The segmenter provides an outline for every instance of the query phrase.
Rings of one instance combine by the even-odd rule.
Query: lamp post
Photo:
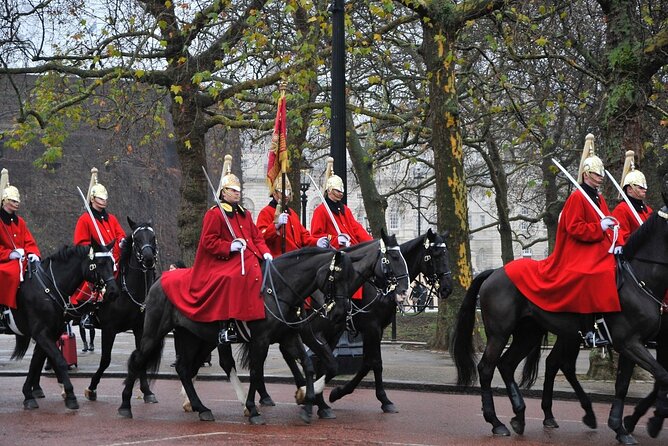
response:
[[[421,236],[421,222],[422,218],[421,211],[421,193],[420,182],[425,178],[425,174],[420,166],[416,166],[414,169],[414,179],[416,183],[417,187],[417,214],[418,212],[417,221],[417,236]]]
[[[301,196],[300,194],[301,202],[301,222],[304,227],[306,227],[306,219],[307,197],[306,193],[311,185],[310,184],[308,175],[311,169],[310,167],[305,167],[300,170],[300,188]]]

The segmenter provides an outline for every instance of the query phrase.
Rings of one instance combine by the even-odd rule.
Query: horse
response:
[[[245,402],[251,424],[264,424],[263,420],[253,402],[258,377],[263,373],[264,360],[270,343],[293,337],[293,347],[300,350],[305,367],[312,372],[312,365],[299,339],[288,324],[297,319],[296,309],[304,299],[318,288],[331,295],[347,295],[348,287],[347,277],[350,273],[350,259],[345,255],[320,248],[305,248],[284,255],[263,264],[263,295],[267,315],[265,319],[243,323],[250,334],[249,349],[251,385]],[[204,323],[192,321],[179,312],[164,293],[160,278],[150,288],[147,298],[144,330],[139,346],[131,355],[128,361],[128,372],[118,413],[123,417],[132,418],[131,403],[132,388],[138,374],[146,371],[153,372],[159,367],[165,335],[173,329],[177,357],[176,370],[194,411],[198,412],[201,421],[214,421],[212,413],[200,400],[194,388],[192,380],[205,358],[218,344],[219,322]],[[236,376],[236,372],[228,360],[232,357],[230,344],[219,346],[220,364],[228,375]],[[304,421],[309,422],[311,408],[306,405],[300,415]],[[313,398],[312,381],[309,396]]]
[[[525,426],[525,405],[513,375],[517,360],[502,353],[510,335],[525,328],[526,319],[530,319],[544,330],[550,331],[561,337],[567,346],[580,342],[578,333],[581,323],[581,315],[570,313],[551,313],[542,310],[523,296],[506,275],[504,269],[484,271],[476,277],[466,294],[459,312],[451,349],[458,372],[458,384],[469,385],[475,377],[475,362],[473,353],[472,336],[478,295],[487,337],[486,347],[478,365],[484,417],[493,427],[492,432],[496,435],[510,435],[510,431],[496,416],[491,388],[492,376],[497,365],[506,385],[515,416],[510,422],[515,433],[522,434]],[[668,252],[668,210],[665,206],[661,211],[657,211],[637,230],[631,235],[624,248],[624,256],[628,260],[618,273],[621,278],[618,288],[622,311],[618,313],[605,313],[604,318],[611,334],[613,346],[620,354],[615,390],[615,397],[608,420],[608,426],[615,431],[617,440],[624,444],[635,444],[635,440],[622,423],[623,407],[634,364],[638,364],[653,375],[662,391],[658,392],[657,411],[662,416],[668,412],[668,373],[647,350],[644,343],[655,335],[660,325],[660,301],[653,296],[664,296],[667,285],[665,279],[668,269],[668,264],[665,260]],[[527,330],[535,332],[535,326]]]
[[[92,240],[91,246],[66,246],[40,262],[34,262],[29,265],[29,270],[17,294],[17,309],[11,310],[17,328],[16,343],[11,359],[19,360],[23,358],[29,346],[32,337],[36,343],[26,379],[22,391],[24,395],[24,409],[35,409],[39,407],[35,398],[39,396],[39,380],[44,362],[48,358],[59,381],[63,383],[65,404],[68,409],[77,410],[79,406],[68,373],[68,366],[62,354],[56,345],[56,341],[62,333],[69,307],[69,298],[84,281],[90,282],[92,289],[105,289],[105,297],[112,300],[118,296],[119,290],[113,275],[114,262],[112,252],[114,241],[107,245],[101,245]],[[36,395],[32,392],[37,389]]]
[[[158,249],[154,229],[151,221],[138,224],[128,217],[127,220],[132,232],[126,237],[122,245],[117,282],[120,289],[120,297],[113,300],[104,300],[95,313],[96,317],[96,328],[100,328],[102,332],[102,351],[99,366],[91,378],[90,384],[84,391],[85,397],[92,402],[97,399],[97,387],[104,372],[110,365],[113,346],[117,334],[128,330],[132,330],[137,348],[142,335],[145,304],[145,299],[149,289],[156,277],[155,266],[158,253]],[[140,380],[140,388],[143,394],[144,401],[148,403],[156,403],[157,399],[150,389],[146,375],[141,375]]]
[[[352,330],[363,333],[363,362],[360,369],[352,380],[342,386],[338,386],[330,392],[329,401],[333,402],[353,392],[359,383],[370,370],[374,371],[376,397],[381,403],[381,409],[387,413],[397,412],[396,408],[386,395],[382,377],[381,339],[384,329],[390,324],[399,304],[403,301],[398,289],[388,289],[386,277],[376,275],[370,282],[368,277],[351,284],[353,290],[363,283],[364,289],[362,301],[353,301],[352,309],[348,312],[346,321],[333,318],[316,318],[312,324],[304,326],[300,332],[303,341],[314,353],[318,359],[319,371],[318,376],[325,376],[325,382],[330,381],[337,373],[337,362],[332,352],[348,322]],[[429,293],[437,292],[441,299],[446,299],[452,291],[452,280],[449,265],[449,255],[444,239],[446,235],[441,236],[429,229],[425,234],[400,245],[400,251],[407,264],[409,282],[415,280],[419,274],[423,275],[429,287]],[[317,394],[316,399],[319,417],[331,419],[336,417],[324,400],[321,394]],[[290,367],[297,382],[303,383],[304,379],[296,367],[292,364]],[[271,397],[261,394],[261,403],[271,405]],[[349,254],[355,247],[344,250]],[[289,365],[295,362],[285,358]]]

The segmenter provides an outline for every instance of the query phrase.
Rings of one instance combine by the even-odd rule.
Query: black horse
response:
[[[318,359],[318,376],[329,382],[337,373],[338,363],[332,352],[347,324],[350,330],[358,331],[363,334],[363,363],[355,377],[349,382],[332,390],[329,399],[333,402],[353,392],[359,383],[370,370],[374,370],[376,396],[381,403],[382,410],[388,413],[397,412],[396,408],[386,395],[382,377],[382,365],[381,342],[383,330],[390,324],[399,304],[403,301],[403,290],[388,288],[387,276],[381,275],[371,276],[364,274],[350,284],[353,291],[364,283],[364,293],[361,301],[354,301],[344,320],[335,317],[314,319],[312,323],[304,326],[300,331],[302,339]],[[430,229],[427,233],[398,246],[407,264],[409,282],[414,280],[422,273],[431,293],[435,290],[441,299],[446,299],[452,291],[452,280],[449,267],[449,254],[442,236],[435,233]],[[322,418],[336,418],[320,392],[316,397],[318,408],[318,415]],[[292,359],[285,357],[298,384],[305,381]],[[273,405],[270,395],[261,392],[261,404]],[[352,247],[344,251],[350,254],[356,247]]]
[[[58,379],[63,384],[66,408],[78,409],[78,404],[68,373],[68,366],[60,351],[56,345],[56,341],[62,333],[69,305],[69,298],[84,281],[90,282],[92,290],[106,288],[105,297],[112,300],[118,296],[119,290],[113,275],[114,263],[111,250],[115,241],[106,246],[100,245],[93,241],[91,246],[64,247],[53,255],[44,259],[40,264],[34,263],[30,264],[30,270],[20,288],[17,297],[17,310],[11,310],[17,327],[21,334],[16,334],[16,345],[11,358],[18,360],[23,358],[30,344],[30,338],[34,339],[36,343],[23,389],[25,409],[35,409],[39,407],[35,398],[34,389],[39,398],[39,380],[44,363],[47,357],[52,365]]]
[[[335,253],[328,249],[306,248],[279,257],[263,265],[264,278],[263,294],[267,316],[265,320],[253,321],[246,323],[250,336],[249,349],[251,384],[246,401],[246,406],[253,424],[265,423],[253,403],[258,376],[262,376],[264,363],[270,343],[277,342],[285,338],[292,338],[296,355],[301,354],[304,365],[309,371],[312,367],[301,342],[289,325],[290,321],[297,320],[296,310],[307,296],[319,288],[331,296],[347,295],[348,285],[347,276],[351,274],[350,260],[347,256]],[[147,297],[144,330],[139,348],[132,353],[128,361],[128,375],[122,395],[123,401],[118,411],[121,416],[128,418],[132,417],[130,400],[133,386],[137,376],[147,370],[154,371],[158,368],[166,334],[173,329],[177,356],[176,369],[194,411],[198,411],[200,420],[209,421],[214,419],[211,411],[203,405],[194,388],[192,380],[205,358],[217,346],[219,323],[195,323],[178,311],[166,296],[159,278],[151,288]],[[219,348],[220,363],[228,375],[235,374],[230,345],[224,345]],[[310,420],[311,407],[306,406],[301,415],[305,421]],[[312,383],[309,397],[313,398]]]
[[[487,345],[478,366],[482,396],[484,418],[492,425],[494,435],[510,435],[509,429],[496,417],[491,387],[492,376],[497,365],[506,385],[515,416],[510,423],[516,433],[523,433],[525,425],[525,405],[513,374],[518,361],[516,357],[501,355],[511,334],[524,330],[528,333],[550,331],[563,338],[564,344],[570,346],[580,342],[578,331],[582,322],[579,314],[545,312],[533,304],[522,295],[508,278],[503,269],[483,272],[474,280],[465,297],[460,310],[451,348],[459,376],[459,384],[469,385],[475,377],[475,364],[472,339],[476,302],[478,295],[487,337]],[[621,282],[618,289],[622,308],[621,313],[608,313],[604,315],[615,349],[620,353],[615,396],[608,420],[608,426],[615,431],[617,440],[625,444],[635,444],[635,440],[622,424],[623,405],[635,363],[652,373],[662,391],[658,392],[657,410],[661,417],[668,413],[666,393],[668,389],[668,372],[659,364],[643,344],[655,335],[660,325],[660,304],[654,296],[664,296],[667,285],[665,278],[668,273],[668,208],[656,212],[630,237],[625,246],[624,253],[630,267],[620,269]],[[525,325],[529,318],[543,330],[536,330],[536,326]],[[528,337],[522,332],[522,339]]]
[[[95,313],[96,317],[95,325],[102,330],[102,352],[98,369],[92,377],[89,386],[85,390],[85,397],[92,401],[97,400],[97,387],[104,372],[110,364],[113,345],[117,334],[125,331],[132,330],[135,340],[135,346],[138,347],[143,330],[145,299],[149,289],[156,277],[155,267],[158,251],[155,233],[151,221],[144,223],[138,224],[128,217],[127,220],[132,232],[126,237],[122,247],[119,265],[118,285],[120,289],[120,297],[116,299],[103,301]],[[145,402],[153,403],[157,401],[150,389],[147,377],[144,373],[140,378],[140,388],[144,396]]]

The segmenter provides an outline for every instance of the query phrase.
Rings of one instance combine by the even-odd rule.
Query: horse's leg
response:
[[[482,406],[484,419],[493,426],[492,433],[497,436],[509,436],[510,432],[504,424],[497,417],[495,410],[491,385],[495,368],[509,337],[488,334],[488,339],[486,347],[477,367],[478,369],[481,392]]]
[[[151,390],[149,381],[145,369],[139,373],[140,389],[143,395],[143,399],[145,403],[149,403],[153,404],[158,403],[158,401],[155,395]],[[135,343],[135,347],[138,348],[143,334],[143,324],[141,323],[137,326],[132,329],[134,337]],[[112,338],[110,348],[110,355],[111,353],[111,346],[113,346],[113,340]]]
[[[511,420],[511,426],[516,433],[520,435],[524,434],[525,424],[525,413],[526,407],[518,385],[514,378],[514,374],[519,364],[529,353],[535,346],[535,339],[542,339],[542,332],[535,332],[528,329],[520,329],[513,334],[513,339],[511,345],[501,356],[498,363],[498,369],[507,389],[508,395],[510,399],[513,411],[515,415]]]
[[[249,418],[249,422],[254,425],[266,424],[266,422],[259,412],[255,403],[255,395],[257,390],[260,386],[264,375],[264,362],[267,356],[269,345],[268,343],[262,343],[252,339],[248,346],[249,350],[249,389],[245,405]]]
[[[312,361],[298,335],[293,335],[291,343],[292,345],[292,354],[295,357],[300,357],[306,381],[306,392],[300,417],[305,423],[310,424],[312,419],[312,411],[315,398],[314,387],[314,375],[315,373]],[[322,413],[321,418],[331,418],[331,414]]]
[[[642,416],[646,414],[649,409],[653,406],[656,401],[657,396],[659,388],[657,383],[655,382],[653,390],[635,406],[633,413],[630,415],[623,418],[624,426],[630,434],[634,431],[637,423]]]
[[[181,381],[184,390],[190,402],[193,411],[198,412],[200,421],[214,421],[213,415],[210,409],[205,406],[200,399],[194,387],[193,380],[197,373],[202,362],[206,356],[201,354],[202,345],[203,341],[188,331],[181,329],[176,329],[174,336],[175,349],[179,358],[176,364],[176,371]]]
[[[59,381],[63,386],[65,404],[68,409],[77,410],[79,407],[68,372],[68,365],[59,349],[57,347],[54,340],[48,338],[43,332],[39,332],[33,335],[35,341],[41,348],[51,362],[54,371]],[[41,368],[43,364],[43,358],[39,364],[34,365],[38,370],[34,373],[38,374],[41,373]],[[31,369],[33,366],[31,360]],[[37,375],[33,375],[33,379]]]
[[[244,389],[238,377],[235,361],[232,352],[231,344],[219,344],[218,347],[219,364],[223,369],[227,375],[230,382],[240,403],[245,404],[246,397],[247,393]]]
[[[655,384],[656,396],[656,409],[653,416],[649,419],[647,427],[648,433],[652,438],[656,438],[661,430],[663,425],[663,421],[668,415],[668,397],[665,385],[662,389],[658,383]],[[662,318],[662,324],[661,329],[657,337],[656,359],[664,368],[668,368],[668,317],[665,312]]]
[[[625,398],[627,394],[633,370],[634,364],[632,360],[620,353],[619,357],[617,375],[615,385],[615,397],[609,413],[608,426],[616,432],[616,439],[621,443],[627,445],[637,444],[637,442],[624,426],[622,422],[624,403]]]
[[[40,346],[36,344],[34,349],[27,376],[22,389],[22,393],[24,394],[24,409],[29,410],[36,409],[39,407],[35,399],[37,397],[34,393],[35,385],[34,383],[38,381],[44,363],[46,358],[46,355]]]
[[[102,340],[101,344],[102,346],[100,362],[98,368],[91,378],[89,385],[84,392],[86,398],[91,401],[96,401],[97,397],[97,387],[105,370],[108,368],[111,362],[111,355],[116,335],[113,329],[107,329],[103,328],[101,336]]]
[[[592,429],[597,429],[597,420],[593,409],[591,400],[580,384],[577,378],[576,369],[577,358],[580,352],[580,339],[564,340],[560,364],[559,366],[567,380],[575,391],[581,406],[585,412],[582,420],[584,424]],[[554,376],[551,381],[554,382]]]

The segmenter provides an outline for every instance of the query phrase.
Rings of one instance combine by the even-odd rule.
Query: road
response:
[[[107,379],[100,385],[97,402],[86,401],[82,392],[89,380],[75,377],[73,381],[81,408],[75,412],[66,409],[62,400],[59,386],[53,377],[43,377],[42,383],[47,398],[39,400],[40,408],[33,411],[23,410],[21,388],[24,378],[4,376],[2,380],[3,403],[0,407],[0,445],[69,445],[104,446],[127,445],[190,445],[201,444],[270,445],[355,444],[431,445],[612,445],[617,444],[613,433],[606,425],[609,403],[595,403],[594,407],[600,428],[592,430],[581,424],[582,411],[575,401],[555,401],[555,412],[561,427],[555,431],[543,429],[539,400],[527,399],[527,427],[524,435],[507,438],[493,438],[489,425],[482,418],[479,396],[428,392],[393,390],[391,397],[401,412],[394,414],[382,414],[372,389],[360,389],[333,405],[338,418],[334,420],[319,420],[316,415],[310,426],[301,422],[293,399],[294,387],[286,384],[269,384],[268,388],[278,405],[260,409],[268,424],[262,426],[249,426],[229,384],[224,381],[199,381],[196,386],[206,405],[213,410],[216,422],[200,422],[196,414],[186,413],[181,409],[180,384],[174,380],[160,379],[154,382],[153,388],[160,402],[156,404],[144,404],[142,400],[133,398],[133,420],[124,419],[117,416],[122,382],[118,378]],[[665,438],[652,439],[645,433],[645,419],[641,419],[636,432],[636,439],[643,445],[665,444]],[[496,406],[501,418],[507,425],[512,413],[508,399],[498,396]]]

